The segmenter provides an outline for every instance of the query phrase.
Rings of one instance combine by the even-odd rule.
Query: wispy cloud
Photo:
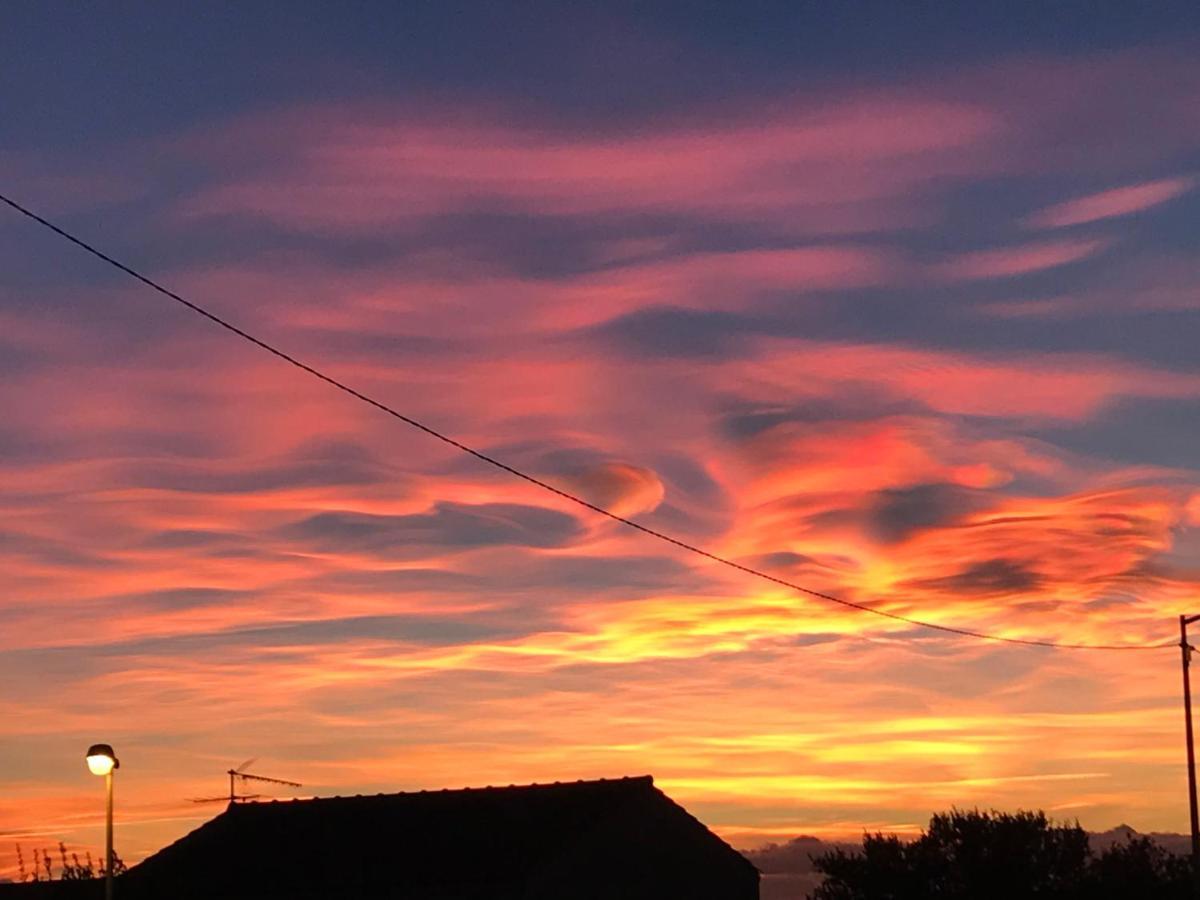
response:
[[[1125,216],[1144,211],[1168,202],[1193,189],[1196,180],[1189,177],[1175,177],[1115,188],[1064,202],[1044,209],[1030,217],[1029,223],[1036,227],[1057,228],[1094,222]]]

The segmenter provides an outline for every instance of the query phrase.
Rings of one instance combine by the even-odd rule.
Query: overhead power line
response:
[[[1034,647],[1069,650],[1131,651],[1154,650],[1177,646],[1172,642],[1157,644],[1106,644],[1072,643],[1006,636],[931,622],[877,608],[812,589],[722,556],[616,513],[553,485],[455,439],[342,382],[233,324],[209,310],[169,289],[4,195],[0,193],[0,201],[94,256],[246,341],[352,397],[468,455],[552,494],[644,534],[729,568],[827,602],[920,628],[981,640]]]

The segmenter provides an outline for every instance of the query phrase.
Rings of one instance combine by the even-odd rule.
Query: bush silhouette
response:
[[[105,869],[103,863],[98,867],[94,866],[90,852],[85,854],[86,862],[81,862],[77,853],[71,852],[68,861],[68,852],[64,842],[60,841],[58,845],[58,854],[60,861],[58,881],[86,881],[105,877]],[[16,849],[18,864],[18,882],[48,882],[56,880],[50,852],[44,849],[33,849],[33,870],[27,868],[21,845],[17,842]],[[122,875],[128,867],[114,850],[113,857],[113,868],[114,876]]]

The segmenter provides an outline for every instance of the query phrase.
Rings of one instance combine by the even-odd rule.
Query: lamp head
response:
[[[87,750],[86,759],[89,770],[94,774],[100,776],[108,775],[114,769],[119,768],[119,763],[111,746],[107,744],[94,744]]]

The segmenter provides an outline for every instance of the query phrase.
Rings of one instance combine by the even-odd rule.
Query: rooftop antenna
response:
[[[247,780],[296,787],[302,787],[301,783],[288,780],[252,774],[246,771],[258,758],[250,758],[234,769],[225,770],[229,780],[229,792],[228,797],[217,797],[193,798],[191,802],[198,803],[227,801],[232,804],[241,801],[251,800],[260,798],[262,794],[252,793],[238,793],[237,788],[239,779],[245,792]]]

